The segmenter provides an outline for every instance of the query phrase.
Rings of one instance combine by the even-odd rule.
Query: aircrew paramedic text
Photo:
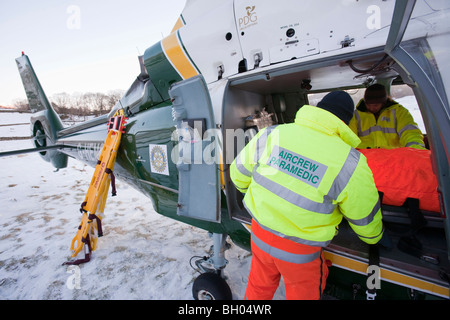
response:
[[[277,147],[273,149],[271,154],[267,163],[270,166],[304,182],[316,188],[318,187],[328,167],[325,165],[290,151],[281,147]]]
[[[267,304],[211,304],[207,303],[199,305],[196,303],[192,305],[187,304],[178,307],[178,315],[195,316],[195,318],[202,317],[216,319],[222,319],[226,317],[245,316],[245,317],[252,316],[259,316],[272,315],[272,309],[271,305]]]

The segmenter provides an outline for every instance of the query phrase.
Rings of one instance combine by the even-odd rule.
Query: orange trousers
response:
[[[300,244],[278,236],[269,231],[263,229],[258,223],[253,220],[252,225],[252,239],[251,243],[252,253],[251,267],[245,295],[245,299],[252,300],[271,300],[279,285],[280,280],[282,275],[285,285],[286,299],[291,300],[319,300],[325,287],[328,274],[328,269],[323,256],[322,248]]]

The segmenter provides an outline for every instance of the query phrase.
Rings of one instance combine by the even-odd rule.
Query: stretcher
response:
[[[397,245],[401,251],[431,263],[439,264],[439,259],[437,255],[427,252],[418,237],[419,231],[426,227],[443,228],[443,218],[441,214],[437,180],[432,168],[430,150],[422,150],[411,148],[397,148],[395,149],[363,149],[359,151],[366,156],[368,164],[372,171],[376,186],[379,192],[382,206],[383,221],[408,226],[407,232],[403,231]],[[393,228],[389,225],[389,234],[396,234]]]
[[[112,185],[112,196],[116,196],[115,181],[113,170],[122,135],[124,133],[126,121],[123,110],[119,110],[113,117],[108,120],[107,127],[108,133],[105,141],[86,195],[80,209],[82,214],[82,218],[76,234],[71,243],[70,250],[73,251],[72,258],[76,257],[80,251],[84,248],[85,258],[72,261],[65,262],[64,265],[76,265],[90,261],[91,253],[96,249],[98,237],[103,236],[102,227],[102,221],[108,194],[109,186]]]
[[[430,150],[422,150],[411,148],[397,148],[395,149],[361,149],[359,150],[367,159],[368,164],[372,171],[377,189],[382,195],[382,204],[390,206],[395,206],[400,207],[405,205],[409,199],[417,199],[418,203],[419,209],[423,211],[439,213],[440,209],[437,180],[432,168]]]

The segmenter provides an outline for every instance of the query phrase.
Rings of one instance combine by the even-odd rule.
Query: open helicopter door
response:
[[[420,9],[421,2],[409,1],[396,1],[391,26],[385,48],[385,52],[394,59],[395,63],[394,67],[405,83],[412,87],[423,117],[430,146],[433,169],[438,181],[438,191],[441,208],[441,214],[444,218],[444,224],[447,237],[447,254],[450,261],[450,220],[447,215],[450,207],[450,181],[447,176],[450,169],[450,117],[448,112],[450,97],[448,91],[450,84],[450,65],[448,61],[448,45],[450,37],[450,26],[447,22],[450,17],[450,5],[447,1],[433,2],[431,7],[435,11],[424,19],[414,19],[416,8]],[[414,34],[420,31],[424,32],[420,38]]]
[[[173,159],[176,163],[179,175],[179,187],[177,211],[177,215],[213,222],[220,222],[220,182],[216,148],[217,142],[213,134],[215,126],[214,116],[209,92],[203,76],[196,76],[173,84],[169,90],[169,94],[172,100],[173,117],[176,122],[178,141]]]

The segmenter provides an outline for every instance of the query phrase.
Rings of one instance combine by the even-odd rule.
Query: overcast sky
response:
[[[28,56],[48,97],[61,92],[73,93],[78,92],[106,92],[117,89],[127,90],[139,73],[138,55],[143,54],[146,49],[169,34],[184,7],[185,0],[108,0],[38,0],[1,0],[0,5],[0,105],[11,105],[15,99],[26,99],[25,94],[15,61],[23,50]]]

